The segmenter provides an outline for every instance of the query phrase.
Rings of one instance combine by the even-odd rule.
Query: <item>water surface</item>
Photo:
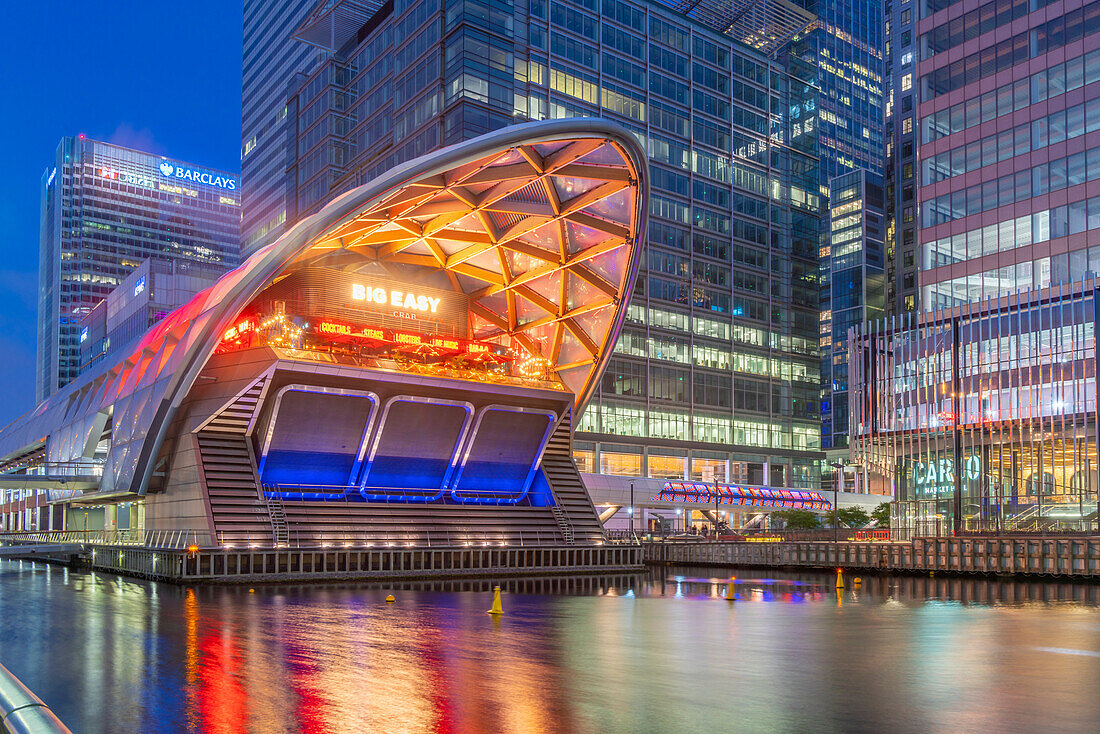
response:
[[[866,577],[861,588],[836,594],[831,575],[738,573],[733,604],[723,599],[727,569],[654,569],[647,575],[504,583],[505,616],[497,622],[485,613],[491,602],[490,583],[254,587],[181,587],[28,562],[0,561],[0,660],[41,696],[77,734],[108,732],[812,732],[1100,731],[1100,586],[909,577]]]

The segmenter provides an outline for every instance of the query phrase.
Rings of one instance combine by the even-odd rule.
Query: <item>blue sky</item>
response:
[[[63,136],[80,134],[230,171],[239,171],[242,32],[242,3],[232,0],[103,0],[88,2],[37,0],[6,4],[0,30],[0,230],[0,356],[0,426],[33,407],[40,175],[53,158],[56,145]]]

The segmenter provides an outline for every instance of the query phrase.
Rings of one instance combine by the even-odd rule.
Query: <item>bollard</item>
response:
[[[387,595],[386,600],[385,598],[386,603],[391,604],[396,602],[394,595],[390,594],[392,595]]]
[[[493,599],[492,606],[488,613],[494,615],[502,615],[503,613],[501,598],[501,590],[499,585],[494,587],[493,594]]]
[[[734,601],[734,587],[735,577],[730,577],[729,583],[727,584],[727,588],[725,598],[726,600],[731,602]]]
[[[842,574],[842,569],[838,568],[837,567],[836,572],[837,572],[835,585],[837,589],[843,589],[845,585]]]

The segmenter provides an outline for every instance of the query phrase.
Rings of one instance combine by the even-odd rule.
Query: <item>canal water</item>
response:
[[[503,619],[490,617],[491,584],[476,582],[430,585],[315,585],[187,588],[29,562],[3,561],[0,565],[0,660],[48,703],[77,734],[153,732],[457,732],[977,732],[1100,731],[1100,586],[919,577],[868,577],[837,595],[832,576],[739,571],[732,604],[724,600],[726,569],[653,569],[645,575],[505,582]]]

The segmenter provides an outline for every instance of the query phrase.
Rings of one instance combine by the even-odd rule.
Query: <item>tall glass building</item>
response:
[[[240,235],[242,256],[246,257],[264,245],[276,240],[297,217],[294,205],[294,181],[286,179],[288,136],[293,139],[295,132],[293,120],[288,124],[287,87],[312,68],[314,63],[326,53],[306,43],[290,43],[287,39],[305,19],[316,3],[311,0],[244,0],[242,104],[241,178],[244,185]],[[346,7],[359,3],[340,3]],[[377,9],[378,2],[367,5]]]
[[[582,470],[624,475],[738,481],[804,486],[816,484],[820,458],[817,255],[820,238],[820,171],[803,120],[814,111],[816,92],[810,84],[767,55],[668,8],[636,0],[535,1],[516,3],[394,0],[363,19],[361,2],[321,3],[283,43],[324,48],[327,53],[304,75],[286,79],[288,135],[283,152],[268,151],[258,142],[248,156],[287,156],[287,179],[271,178],[273,188],[293,183],[296,218],[309,214],[336,195],[418,155],[520,121],[569,117],[608,117],[631,129],[649,152],[652,187],[649,241],[616,355],[578,426],[576,459]],[[246,40],[268,32],[246,11]],[[522,313],[525,297],[512,292]]]
[[[896,39],[900,77],[894,100],[904,146],[915,139],[915,156],[902,171],[900,186],[916,195],[895,205],[902,227],[913,225],[919,261],[917,310],[852,335],[852,385],[865,384],[862,396],[853,395],[853,457],[880,473],[896,489],[896,525],[915,533],[1095,528],[1097,516],[1095,275],[1100,269],[1100,189],[1100,2],[924,0],[899,6],[904,29]]]
[[[822,376],[825,387],[822,428],[825,444],[836,449],[847,448],[849,420],[848,330],[882,317],[884,310],[884,248],[885,220],[882,178],[863,169],[832,178],[830,187],[827,235],[830,252],[827,287],[832,304],[826,321],[838,338],[832,339],[823,361]]]
[[[801,0],[800,4],[817,18],[790,46],[791,65],[807,69],[818,90],[816,105],[804,123],[815,138],[820,161],[820,188],[825,212],[835,212],[837,205],[828,200],[832,192],[848,191],[853,182],[846,176],[857,171],[866,171],[873,188],[883,172],[884,122],[883,75],[883,5],[881,0]],[[820,333],[822,384],[822,445],[832,463],[847,446],[846,361],[846,335],[849,327],[879,315],[876,290],[881,287],[877,279],[869,289],[855,282],[851,276],[881,267],[882,254],[881,236],[846,226],[850,213],[844,217],[826,217],[830,225],[843,227],[843,232],[825,230],[820,245]],[[876,302],[867,303],[863,294],[871,293]]]
[[[36,401],[40,402],[77,377],[81,369],[81,320],[148,257],[208,264],[228,270],[237,264],[240,217],[240,183],[238,175],[89,139],[81,136],[63,138],[42,178],[41,203]]]

